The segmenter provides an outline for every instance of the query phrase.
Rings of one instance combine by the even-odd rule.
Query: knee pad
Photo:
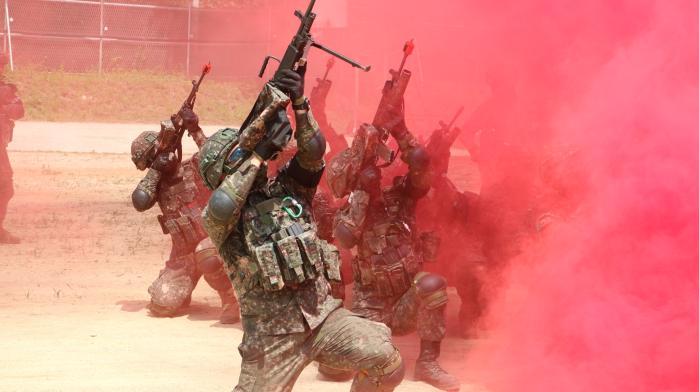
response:
[[[402,381],[405,375],[405,366],[398,350],[395,350],[388,361],[383,366],[372,368],[365,372],[361,372],[356,375],[351,390],[353,392],[365,392],[374,391],[389,392],[394,390]]]
[[[415,277],[413,284],[418,296],[426,308],[432,310],[446,305],[448,298],[446,290],[447,285],[446,279],[438,275],[424,272],[420,272]]]
[[[217,250],[212,242],[209,238],[207,238],[198,244],[195,250],[194,257],[199,270],[204,274],[209,274],[219,272],[223,267],[223,262],[219,255]]]
[[[397,387],[401,383],[404,378],[405,374],[405,367],[402,359],[397,368],[393,371],[380,377],[379,383],[382,388],[387,391],[391,391]]]
[[[192,279],[184,268],[176,270],[165,269],[155,281],[151,285],[148,289],[151,299],[150,310],[154,315],[167,317],[172,316],[189,302],[194,286]]]

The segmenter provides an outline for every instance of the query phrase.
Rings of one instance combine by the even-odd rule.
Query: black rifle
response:
[[[378,129],[384,132],[384,138],[388,137],[388,129],[392,128],[397,120],[396,114],[403,110],[405,92],[412,74],[409,70],[404,69],[407,59],[412,53],[414,49],[414,44],[412,39],[405,44],[403,49],[404,55],[398,71],[390,70],[391,79],[386,82],[382,91],[382,98],[380,102],[372,124]]]
[[[274,83],[274,78],[278,77],[283,70],[291,70],[296,71],[301,67],[306,65],[308,53],[311,47],[316,47],[346,62],[354,67],[367,71],[372,67],[362,65],[337,52],[330,49],[314,41],[310,33],[316,14],[312,11],[317,0],[311,0],[304,15],[297,9],[294,14],[301,20],[299,29],[292,39],[282,59],[271,56],[266,57],[258,76],[263,77],[270,59],[274,59],[280,63],[273,79],[264,86],[251,111],[242,125],[239,145],[241,149],[249,151],[266,136],[263,132],[267,132],[267,129],[287,129],[290,133],[290,126],[280,125],[278,121],[287,122],[285,109],[289,101],[277,96],[270,88]]]
[[[331,69],[333,68],[335,61],[335,57],[330,57],[326,65],[326,70],[323,78],[317,78],[317,85],[312,89],[310,97],[315,106],[319,104],[323,107],[319,107],[320,111],[325,111],[325,103],[330,89],[332,85],[332,81],[328,80],[327,78]]]
[[[463,106],[459,108],[459,109],[450,122],[447,124],[442,121],[439,121],[440,130],[444,139],[450,147],[452,145],[458,136],[461,130],[457,128],[458,129],[453,129],[454,125],[464,110]]]
[[[274,77],[278,76],[281,71],[286,69],[297,70],[299,66],[305,65],[308,52],[312,46],[324,51],[346,62],[354,67],[361,69],[368,72],[372,66],[364,66],[345,56],[315,41],[310,34],[311,29],[317,15],[313,11],[316,0],[311,1],[304,15],[298,9],[293,14],[300,19],[301,23],[298,31],[287,48],[286,52],[281,60],[272,56],[266,56],[259,74],[259,78],[263,76],[270,59],[274,59],[280,63]]]
[[[199,80],[192,80],[192,88],[188,96],[183,103],[179,111],[171,116],[171,120],[174,126],[174,131],[172,128],[162,127],[158,135],[157,143],[156,156],[165,153],[165,154],[176,153],[178,161],[182,161],[182,140],[185,130],[182,117],[182,113],[184,109],[193,109],[197,96],[198,91],[204,78],[211,70],[211,63],[207,63],[203,67]]]

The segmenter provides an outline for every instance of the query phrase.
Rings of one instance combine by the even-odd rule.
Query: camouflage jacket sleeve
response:
[[[353,247],[357,242],[360,237],[363,230],[367,214],[367,210],[369,205],[370,196],[367,192],[359,190],[354,190],[350,195],[346,204],[337,214],[334,221],[334,234],[341,246],[347,248]]]
[[[308,110],[295,110],[296,118],[296,128],[295,137],[297,145],[297,151],[293,158],[286,165],[280,172],[277,179],[282,182],[284,186],[296,194],[304,198],[308,204],[311,204],[325,167],[324,156],[326,145],[325,139],[320,129],[309,108]]]
[[[325,139],[321,132],[320,128],[313,115],[309,106],[308,110],[295,110],[296,126],[295,138],[297,143],[298,150],[295,157],[301,167],[307,171],[312,172],[321,172],[324,167],[324,162],[323,155],[325,147]],[[324,145],[318,145],[321,138]]]
[[[197,130],[193,132],[189,132],[189,134],[193,139],[197,145],[200,150],[206,141],[208,139],[207,138],[202,129],[198,128]]]
[[[250,191],[254,184],[261,162],[257,156],[253,155],[242,163],[234,172],[226,177],[219,187],[213,192],[209,201],[202,214],[204,226],[214,244],[219,248],[236,228],[239,221],[242,209]]]
[[[403,181],[395,181],[399,183],[402,182],[406,195],[414,199],[418,199],[426,195],[430,188],[432,180],[432,176],[430,168],[428,155],[425,149],[421,144],[407,128],[403,126],[391,132],[398,143],[401,154],[401,159],[408,164],[409,170],[405,176]]]
[[[151,168],[148,171],[145,177],[141,180],[132,194],[132,202],[135,208],[139,211],[144,211],[149,209],[154,205],[157,200],[157,196],[158,186],[162,176],[160,172]]]

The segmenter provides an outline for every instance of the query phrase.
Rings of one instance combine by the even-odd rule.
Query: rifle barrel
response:
[[[401,74],[403,70],[407,60],[407,57],[410,56],[406,53],[407,54],[404,54],[401,64],[397,73],[396,74],[398,78]]]
[[[457,120],[463,112],[464,110],[464,106],[461,106],[451,121],[446,129],[448,130],[452,129],[452,128]]]
[[[325,46],[314,41],[310,45],[324,51],[333,56],[334,56],[347,63],[366,72],[371,71],[371,66],[365,66]]]

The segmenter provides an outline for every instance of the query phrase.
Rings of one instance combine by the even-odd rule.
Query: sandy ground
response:
[[[32,128],[20,122],[11,154],[15,170],[16,195],[11,204],[6,226],[24,240],[20,245],[0,247],[0,391],[230,391],[238,378],[240,362],[237,346],[242,336],[241,325],[224,326],[217,322],[219,302],[216,294],[202,282],[195,292],[192,305],[187,314],[171,319],[151,318],[146,311],[148,285],[156,276],[168,251],[166,239],[157,226],[154,211],[138,215],[130,205],[130,193],[142,174],[133,168],[128,155],[115,153],[143,128],[139,126],[98,125],[104,129],[126,129],[125,134],[115,133],[107,140],[86,137],[94,127],[89,125],[49,124],[35,128],[54,135],[50,142],[37,146],[31,143]],[[444,343],[443,365],[466,380],[463,359],[474,342],[452,336]],[[408,378],[398,391],[434,391],[423,383],[411,382],[412,366],[417,354],[417,337],[413,335],[396,340],[409,366]],[[331,383],[317,380],[315,367],[311,366],[300,376],[295,391],[348,391],[349,383]],[[451,292],[450,322],[453,326],[459,299]],[[482,391],[480,387],[464,384],[463,391]],[[50,150],[54,152],[39,152],[31,150]]]

